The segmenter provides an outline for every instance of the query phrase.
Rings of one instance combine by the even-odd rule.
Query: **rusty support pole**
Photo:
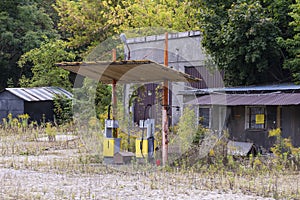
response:
[[[162,163],[164,167],[167,164],[168,160],[168,117],[167,113],[168,107],[168,82],[166,79],[163,84],[163,100],[162,105],[163,103],[162,116]],[[165,40],[164,59],[164,64],[167,68],[168,64],[168,34],[166,31],[165,36]]]
[[[113,80],[112,83],[112,119],[115,120],[116,120],[117,116],[116,117],[117,113],[117,102],[116,85],[117,81],[115,80]],[[112,61],[115,62],[116,60],[116,49],[113,49],[112,52]],[[117,132],[115,132],[114,134],[113,132],[113,137],[116,138],[118,137]]]

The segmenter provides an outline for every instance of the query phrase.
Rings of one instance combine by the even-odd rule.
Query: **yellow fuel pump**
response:
[[[103,141],[103,151],[104,163],[108,164],[112,164],[113,162],[113,158],[115,154],[115,153],[120,152],[120,150],[121,138],[117,138],[117,128],[119,128],[118,120],[110,119],[110,107],[112,106],[109,106],[108,111],[108,119],[105,120],[104,140]]]
[[[142,128],[142,136],[140,139],[136,139],[136,158],[139,159],[146,159],[150,162],[152,162],[154,159],[155,150],[156,146],[154,137],[155,127],[155,120],[153,119],[147,119],[146,121],[145,117],[146,111],[148,107],[151,107],[151,104],[148,104],[145,108],[144,116],[144,120],[140,120],[140,128]],[[144,132],[145,128],[147,132],[146,138],[144,138]]]

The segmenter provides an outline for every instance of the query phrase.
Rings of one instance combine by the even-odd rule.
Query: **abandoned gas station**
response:
[[[137,49],[130,55],[137,60],[128,60],[129,52],[125,50],[127,60],[120,61],[116,61],[116,55],[113,50],[113,62],[105,62],[101,61],[89,62],[58,63],[57,65],[67,70],[112,86],[112,117],[108,116],[105,125],[103,148],[104,161],[112,164],[115,156],[120,160],[124,159],[124,162],[129,162],[127,158],[133,155],[138,158],[152,159],[155,151],[155,140],[154,135],[156,120],[145,114],[150,105],[144,102],[135,105],[140,108],[141,115],[137,117],[140,129],[146,130],[146,134],[136,140],[136,150],[133,154],[121,152],[120,147],[121,140],[118,136],[117,130],[119,126],[116,116],[116,84],[145,84],[148,95],[156,92],[154,85],[161,85],[163,96],[160,103],[162,111],[161,117],[162,145],[162,165],[168,164],[168,131],[170,124],[175,122],[169,120],[170,108],[177,108],[171,103],[174,98],[170,94],[171,83],[185,83],[175,90],[180,96],[182,103],[180,110],[186,105],[194,105],[196,116],[202,119],[197,122],[208,129],[221,131],[228,130],[231,141],[248,142],[269,149],[273,144],[273,139],[268,137],[268,131],[277,128],[281,128],[283,137],[291,138],[293,145],[300,146],[299,118],[298,113],[300,106],[300,87],[293,84],[286,84],[230,88],[224,87],[220,73],[214,73],[212,76],[203,70],[203,61],[191,64],[173,53],[179,51],[178,46],[183,47],[186,42],[185,38],[199,38],[196,32],[187,32],[180,36],[170,36],[145,38],[141,42],[141,38],[131,40],[131,44]],[[174,60],[172,67],[168,67],[169,58],[168,45],[171,37],[182,41],[173,47],[172,58],[183,64],[180,69]],[[164,50],[154,48],[161,45],[163,40]],[[139,60],[147,55],[151,60]],[[188,85],[192,86],[187,89],[181,89]],[[141,48],[145,44],[148,48]],[[158,60],[158,64],[152,60]],[[205,59],[202,55],[200,60]],[[163,64],[161,60],[163,54]]]
[[[105,129],[103,147],[104,162],[111,164],[116,153],[120,152],[120,139],[117,132],[118,125],[118,121],[116,118],[116,106],[117,102],[116,93],[116,84],[133,83],[146,83],[161,82],[163,87],[162,112],[162,163],[163,165],[167,164],[168,156],[168,129],[169,129],[167,112],[168,108],[168,81],[177,82],[185,82],[198,81],[201,79],[193,78],[192,76],[168,67],[168,33],[166,33],[165,38],[164,65],[147,60],[136,60],[116,61],[116,52],[112,51],[112,62],[85,62],[63,63],[58,63],[57,66],[77,74],[88,77],[100,82],[108,84],[112,84],[112,119],[109,115],[105,123]],[[141,126],[147,129],[147,138],[143,136],[136,141],[136,151],[135,156],[138,157],[147,158],[151,160],[154,154],[154,121],[150,119],[144,119]]]

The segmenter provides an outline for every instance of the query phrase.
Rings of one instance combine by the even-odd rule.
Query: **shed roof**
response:
[[[34,88],[6,88],[5,90],[9,92],[26,101],[30,101],[28,102],[35,101],[44,101],[53,100],[56,94],[60,95],[64,95],[68,98],[72,98],[72,94],[64,89],[57,87],[38,87]]]
[[[240,156],[246,156],[250,153],[252,148],[254,148],[254,144],[253,143],[245,142],[232,141],[230,140],[227,145],[228,153],[229,155]]]
[[[197,98],[187,103],[187,104],[208,105],[225,105],[229,106],[248,105],[300,105],[300,93],[267,93],[263,94],[217,94],[205,95]]]
[[[209,88],[199,89],[194,89],[190,90],[180,91],[180,94],[184,94],[182,95],[189,94],[204,94],[216,92],[225,92],[230,93],[239,92],[243,93],[248,92],[268,92],[277,91],[300,90],[300,85],[297,85],[293,83],[284,83],[280,84],[262,85],[243,86],[233,87]]]
[[[58,63],[57,66],[61,67],[69,71],[82,75],[107,84],[111,84],[114,80],[120,83],[143,83],[158,82],[166,80],[179,82],[200,81],[200,79],[194,78],[190,75],[181,72],[157,63],[147,60],[132,60],[128,61],[124,61],[108,62],[104,61],[88,62],[70,62]]]

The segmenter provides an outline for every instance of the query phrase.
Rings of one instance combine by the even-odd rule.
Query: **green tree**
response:
[[[292,20],[294,21],[290,22],[290,26],[292,27],[295,32],[295,34],[291,37],[285,40],[283,39],[285,38],[280,38],[280,41],[282,45],[288,52],[288,56],[284,64],[284,67],[292,71],[294,80],[296,83],[300,83],[300,55],[300,1],[296,0],[295,4],[291,5],[291,7],[292,11],[288,14],[294,19]]]
[[[53,111],[54,111],[56,123],[59,125],[70,122],[72,119],[73,114],[72,103],[72,99],[70,99],[63,95],[56,95],[53,101],[54,105]]]
[[[57,37],[56,31],[53,28],[53,22],[50,17],[46,14],[44,9],[38,5],[35,1],[27,0],[4,0],[0,2],[0,67],[1,71],[0,78],[0,88],[6,87],[9,77],[13,82],[15,86],[22,73],[27,75],[26,70],[22,71],[17,65],[17,62],[22,54],[34,48],[39,47],[42,41],[44,41],[45,36],[49,38],[53,38]]]
[[[114,33],[112,23],[110,22],[111,12],[111,7],[118,5],[118,1],[115,1],[109,5],[107,1],[93,0],[72,1],[68,0],[57,0],[54,8],[56,9],[60,18],[59,27],[62,33],[69,41],[69,45],[82,51],[85,51],[87,47],[91,46],[95,43],[97,44],[102,41],[103,41]]]
[[[278,43],[277,38],[282,36],[286,37],[290,34],[290,30],[286,28],[288,23],[283,20],[288,19],[286,11],[290,2],[286,3],[282,0],[277,0],[273,2],[267,0],[255,1],[241,1],[235,0],[223,2],[224,1],[215,1],[207,0],[202,2],[199,16],[201,27],[203,31],[203,45],[217,66],[225,72],[225,80],[227,85],[239,85],[260,83],[264,82],[283,81],[289,80],[289,73],[283,70],[282,65],[285,55],[285,53]]]
[[[198,29],[198,21],[195,17],[197,10],[192,7],[190,1],[186,0],[146,0],[134,0],[130,1],[124,1],[124,8],[121,6],[117,6],[113,9],[114,11],[114,18],[116,22],[122,21],[118,27],[118,31],[122,31],[130,29],[141,29],[147,27],[151,27],[152,31],[160,31],[157,29],[153,29],[155,27],[173,31],[185,31]],[[159,34],[156,32],[149,32],[149,34]],[[151,29],[147,30],[150,31]]]
[[[29,63],[33,65],[32,70],[33,75],[30,79],[24,76],[20,79],[20,85],[24,87],[51,86],[62,87],[66,89],[71,89],[71,84],[69,80],[69,72],[59,67],[55,66],[55,63],[66,61],[74,61],[75,57],[74,53],[67,51],[67,43],[61,40],[52,41],[43,42],[39,48],[35,48],[24,54],[23,54],[18,63],[21,68],[25,66],[25,65]]]
[[[113,1],[85,0],[79,1],[61,0],[57,0],[55,8],[60,18],[60,30],[65,33],[70,42],[70,45],[85,51],[88,46],[95,46],[109,37],[134,28],[142,29],[146,27],[151,27],[152,31],[150,34],[155,34],[153,31],[153,27],[164,28],[168,30],[184,31],[193,29],[197,29],[197,19],[195,18],[196,10],[190,6],[192,4],[187,0],[141,0],[119,1]]]
[[[196,135],[198,131],[197,119],[196,117],[195,110],[191,107],[185,107],[182,115],[180,118],[178,125],[178,134],[180,141],[181,152],[183,153],[187,151],[191,146],[192,145]]]

